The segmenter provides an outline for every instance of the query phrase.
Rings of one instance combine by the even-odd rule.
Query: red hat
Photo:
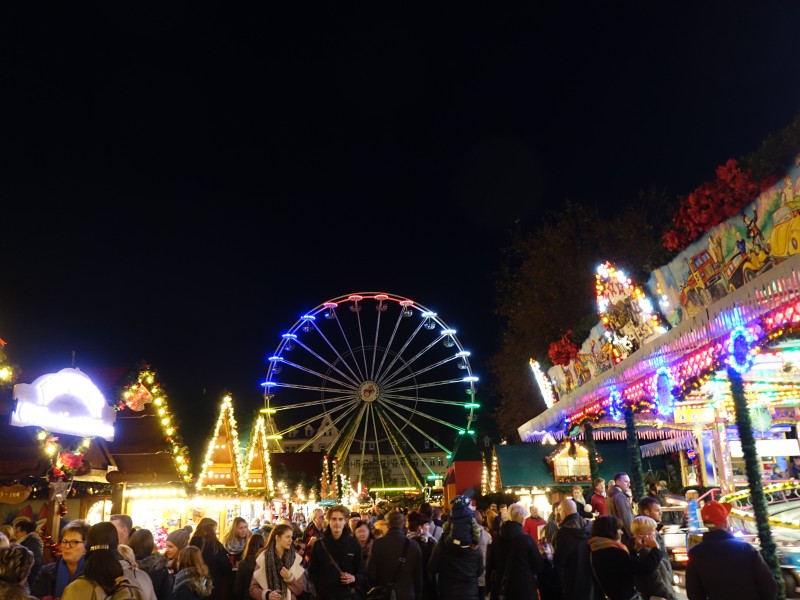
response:
[[[704,523],[718,527],[724,525],[727,521],[728,516],[733,506],[729,503],[720,503],[715,501],[712,501],[705,503],[701,510],[701,517]]]

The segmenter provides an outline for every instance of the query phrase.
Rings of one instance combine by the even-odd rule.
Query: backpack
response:
[[[117,581],[117,585],[113,594],[107,595],[101,586],[97,585],[95,587],[94,597],[99,599],[108,600],[146,600],[142,592],[141,588],[134,586],[127,579],[121,578]]]

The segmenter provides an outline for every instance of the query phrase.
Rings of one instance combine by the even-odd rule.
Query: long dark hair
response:
[[[216,521],[208,517],[204,517],[199,522],[195,530],[194,535],[190,543],[194,546],[199,547],[202,553],[208,544],[213,550],[213,553],[216,554],[220,544],[215,531],[218,525]],[[196,542],[197,538],[200,538],[199,546]]]
[[[618,530],[623,527],[623,523],[618,517],[611,515],[604,515],[596,517],[592,525],[591,532],[592,537],[602,537],[614,540],[616,541]]]
[[[249,537],[243,552],[242,561],[252,557],[254,561],[258,553],[266,546],[266,542],[264,536],[256,532]]]
[[[87,534],[86,543],[87,552],[84,569],[84,576],[99,585],[108,595],[113,594],[116,588],[116,579],[123,576],[123,569],[115,554],[118,544],[118,535],[116,527],[111,522],[100,522],[90,527]]]
[[[141,528],[143,529],[137,529],[131,536],[128,542],[128,544],[134,552],[135,557],[138,559],[144,558],[153,554],[155,550],[155,544],[152,532],[147,529]]]

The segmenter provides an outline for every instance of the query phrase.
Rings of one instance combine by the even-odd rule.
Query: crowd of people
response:
[[[452,501],[447,514],[425,502],[409,512],[393,510],[384,515],[351,513],[344,505],[314,510],[307,525],[286,519],[251,530],[244,518],[236,517],[220,538],[217,522],[203,517],[194,528],[177,529],[168,534],[163,552],[158,552],[152,531],[134,527],[129,515],[116,515],[91,527],[82,521],[71,521],[59,531],[60,557],[42,566],[42,543],[29,521],[21,520],[8,530],[0,530],[0,598],[4,600],[200,600],[487,600],[679,600],[682,596],[673,590],[673,574],[659,527],[662,515],[661,505],[654,494],[633,505],[628,474],[618,473],[611,481],[595,480],[586,497],[577,485],[570,496],[555,504],[548,521],[519,503],[474,509],[469,498],[460,495]],[[743,597],[767,600],[776,597],[776,583],[757,550],[727,532],[728,506],[709,501],[701,512],[709,531],[691,551],[686,577],[689,600]]]

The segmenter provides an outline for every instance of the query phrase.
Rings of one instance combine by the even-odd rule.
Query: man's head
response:
[[[392,510],[386,515],[385,520],[387,522],[389,529],[401,529],[405,527],[406,519],[405,515],[401,512],[396,510]],[[429,520],[427,516],[420,513],[416,513],[415,523],[415,527],[419,526],[423,519],[426,524]]]
[[[357,523],[361,520],[361,517],[360,513],[350,513],[348,523],[350,528],[352,532],[355,532],[355,527]]]
[[[350,513],[348,509],[340,504],[329,508],[326,515],[326,520],[331,533],[334,538],[337,539],[342,535]]]
[[[793,456],[792,459],[794,465],[800,466],[800,456]]]
[[[559,503],[557,511],[557,521],[560,522],[570,515],[577,513],[577,507],[575,502],[571,499],[566,498]]]
[[[17,541],[21,541],[27,537],[30,534],[35,531],[36,526],[32,521],[28,520],[19,520],[14,523],[14,530],[15,536]]]
[[[717,529],[728,530],[728,525],[727,519],[732,507],[731,503],[721,503],[714,501],[706,503],[701,510],[701,517],[705,525],[710,529]]]
[[[118,531],[119,544],[127,544],[133,527],[132,519],[129,515],[123,514],[117,514],[110,517],[110,521]]]
[[[593,489],[595,493],[602,494],[604,493],[606,488],[605,481],[601,478],[596,478],[593,482]]]
[[[614,480],[616,484],[622,491],[626,493],[630,491],[630,478],[628,474],[623,472],[620,472],[614,476]]]
[[[508,508],[508,514],[509,520],[521,523],[524,523],[525,519],[528,514],[528,512],[525,506],[519,503],[512,503]]]
[[[316,508],[312,513],[311,518],[312,522],[317,529],[321,530],[324,526],[325,512],[322,508]]]
[[[652,519],[658,524],[662,518],[662,508],[659,502],[653,498],[648,496],[641,499],[638,504],[639,511],[640,515],[648,517]]]

